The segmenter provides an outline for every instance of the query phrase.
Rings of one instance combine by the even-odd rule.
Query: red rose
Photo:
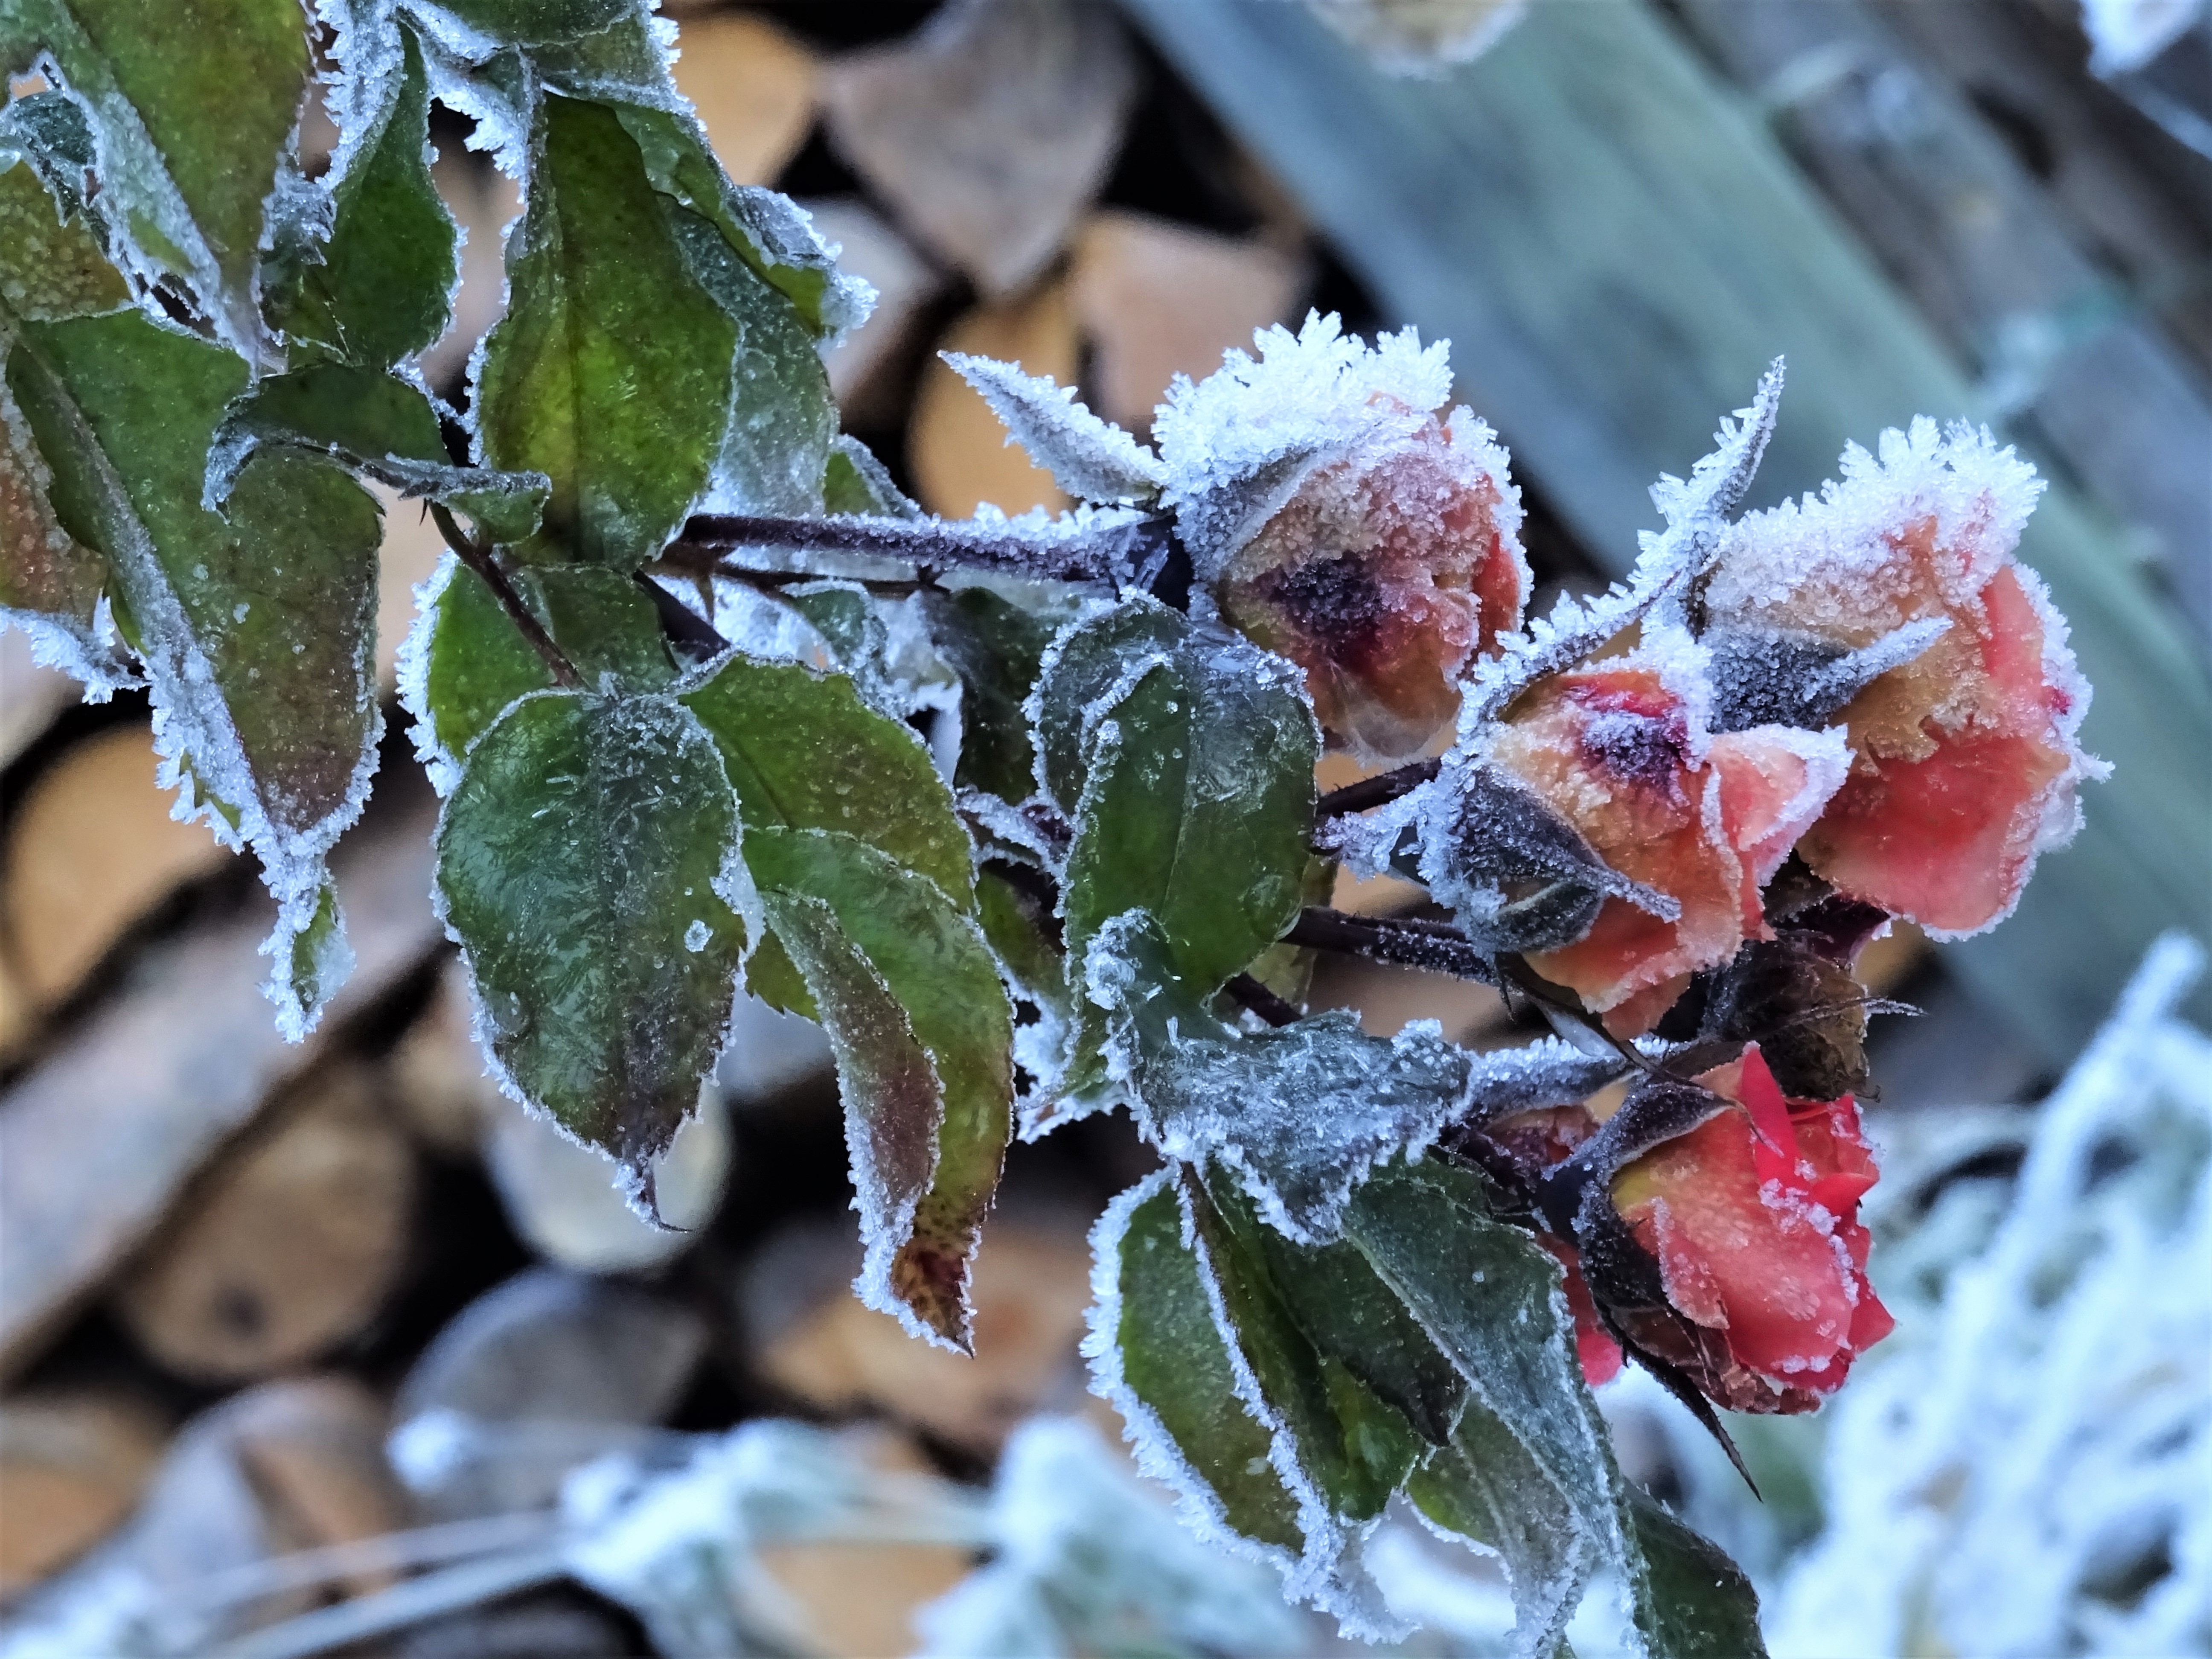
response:
[[[1893,1327],[1864,1273],[1870,1237],[1856,1218],[1857,1202],[1878,1176],[1850,1097],[1826,1103],[1785,1100],[1754,1044],[1736,1061],[1703,1074],[1700,1085],[1741,1109],[1718,1109],[1687,1133],[1664,1142],[1622,1167],[1611,1179],[1612,1202],[1638,1243],[1657,1261],[1669,1305],[1692,1328],[1651,1346],[1692,1374],[1714,1399],[1740,1410],[1805,1411],[1841,1383],[1854,1358]]]
[[[1759,891],[1843,780],[1848,758],[1837,736],[1771,725],[1712,737],[1703,731],[1680,653],[1642,650],[1540,682],[1485,740],[1485,757],[1529,786],[1577,830],[1609,867],[1678,902],[1680,915],[1668,921],[1622,898],[1607,897],[1589,933],[1576,944],[1529,957],[1536,972],[1575,991],[1616,1035],[1632,1036],[1650,1029],[1697,971],[1730,959],[1746,938],[1770,938]]]
[[[1374,760],[1401,760],[1419,753],[1455,714],[1462,668],[1519,624],[1530,578],[1517,534],[1522,512],[1504,453],[1481,421],[1448,405],[1451,378],[1441,348],[1422,348],[1411,330],[1368,346],[1338,334],[1334,319],[1310,319],[1298,337],[1276,328],[1256,337],[1261,359],[1230,353],[1220,372],[1197,384],[1178,381],[1154,427],[1180,528],[1198,573],[1229,623],[1304,668],[1318,717],[1333,740]]]
[[[1941,938],[1979,933],[2010,913],[2040,852],[2069,840],[2080,820],[2074,785],[2103,769],[2075,740],[2089,696],[2041,583],[2012,553],[2041,485],[2028,464],[1963,425],[1942,435],[1925,419],[1882,436],[1879,462],[1855,446],[1843,457],[1844,479],[1818,497],[1747,516],[1728,531],[1705,600],[1714,625],[1780,629],[1854,649],[1917,619],[1946,618],[1950,629],[1920,656],[1869,683],[1841,712],[1853,757],[1850,775],[1799,846],[1808,866],[1846,895],[1911,918]]]

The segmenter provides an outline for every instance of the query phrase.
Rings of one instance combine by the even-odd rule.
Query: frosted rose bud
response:
[[[1754,1043],[1735,1061],[1703,1074],[1697,1082],[1731,1104],[1622,1166],[1611,1179],[1612,1203],[1638,1244],[1656,1261],[1667,1301],[1680,1323],[1653,1310],[1624,1318],[1632,1339],[1690,1374],[1711,1397],[1738,1411],[1807,1411],[1841,1383],[1853,1359],[1893,1327],[1865,1274],[1870,1237],[1857,1218],[1857,1203],[1878,1176],[1850,1096],[1826,1103],[1785,1100]]]
[[[1697,971],[1729,961],[1747,938],[1771,939],[1759,891],[1844,779],[1849,757],[1839,736],[1771,725],[1714,736],[1702,729],[1698,648],[1680,639],[1543,680],[1481,738],[1484,757],[1529,786],[1579,831],[1607,866],[1679,903],[1679,918],[1665,921],[1625,898],[1607,896],[1588,934],[1575,944],[1529,956],[1530,965],[1547,979],[1570,988],[1619,1036],[1639,1035],[1655,1024]]]
[[[1231,352],[1222,370],[1199,384],[1178,380],[1154,427],[1181,534],[1200,579],[1231,624],[1302,667],[1321,723],[1334,741],[1374,760],[1400,760],[1419,753],[1456,713],[1462,669],[1519,623],[1530,580],[1517,535],[1522,513],[1505,454],[1486,427],[1462,408],[1448,411],[1451,378],[1443,346],[1421,347],[1413,330],[1380,338],[1373,348],[1340,335],[1335,318],[1311,318],[1296,337],[1279,327],[1255,336],[1260,360]]]
[[[1851,774],[1799,846],[1809,866],[1846,895],[1910,918],[1942,937],[1980,932],[2010,913],[2041,851],[2068,842],[2081,821],[2075,784],[2104,770],[2075,741],[2090,694],[2066,645],[2066,628],[2034,573],[2015,562],[2013,550],[2042,486],[2030,466],[1983,432],[1956,425],[1942,434],[1925,418],[1881,436],[1879,461],[1855,445],[1842,459],[1843,480],[1803,501],[1747,515],[1726,532],[1705,598],[1711,627],[1780,629],[1854,649],[1917,620],[1947,619],[1950,628],[1918,657],[1875,678],[1836,717],[1849,727]]]

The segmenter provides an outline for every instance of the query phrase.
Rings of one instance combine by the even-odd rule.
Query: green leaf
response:
[[[601,32],[633,15],[635,0],[440,0],[441,8],[474,30],[498,40],[531,46],[551,44]]]
[[[279,447],[333,458],[352,470],[392,485],[407,495],[432,497],[471,515],[483,543],[509,544],[525,541],[537,530],[549,493],[549,480],[538,473],[502,473],[451,463],[441,432],[437,407],[418,386],[380,372],[326,361],[261,380],[230,406],[210,447],[204,503],[221,511],[240,472],[252,455]]]
[[[1297,1243],[1261,1221],[1248,1194],[1217,1173],[1206,1184],[1217,1209],[1231,1220],[1246,1249],[1260,1262],[1299,1329],[1318,1352],[1344,1365],[1381,1401],[1395,1409],[1422,1437],[1439,1446],[1449,1439],[1467,1395],[1465,1385],[1455,1367],[1353,1245],[1340,1243],[1318,1247]]]
[[[105,559],[153,684],[165,781],[185,785],[185,806],[206,815],[220,838],[252,843],[280,904],[280,933],[311,925],[325,852],[360,811],[373,772],[380,725],[373,658],[380,518],[375,501],[336,467],[295,456],[264,456],[240,475],[227,521],[199,504],[207,445],[227,403],[242,389],[246,367],[230,353],[131,312],[22,326],[6,362],[6,382],[51,473],[49,500],[61,526]]]
[[[1180,634],[1172,649],[1146,667],[1157,648],[1147,643],[1121,653],[1121,676],[1083,708],[1085,775],[1063,889],[1068,950],[1076,962],[1106,921],[1133,908],[1149,911],[1166,939],[1172,969],[1189,994],[1207,996],[1275,940],[1297,916],[1308,857],[1318,738],[1287,665],[1241,641],[1209,640],[1147,616],[1146,635]],[[1064,647],[1044,695],[1050,704],[1066,697],[1069,655]],[[1163,609],[1145,599],[1132,605],[1146,612]]]
[[[343,119],[345,171],[327,188],[331,218],[327,239],[266,273],[265,313],[292,345],[296,366],[305,349],[369,369],[387,368],[434,342],[447,325],[457,269],[458,240],[453,220],[436,191],[427,160],[429,94],[421,49],[410,28],[394,24],[398,61],[350,63],[345,88],[376,100],[369,107],[347,112]],[[348,40],[362,57],[370,55],[370,43],[354,35]]]
[[[871,497],[882,495],[889,478],[837,441],[838,415],[817,343],[862,319],[867,305],[863,290],[839,275],[819,239],[795,205],[775,191],[734,185],[722,171],[696,120],[639,100],[616,106],[639,149],[648,175],[670,204],[669,220],[700,282],[738,326],[734,399],[708,505],[720,511],[801,514],[822,512],[836,463],[842,460],[851,478],[840,477],[841,495],[849,500],[859,483]]]
[[[770,289],[782,296],[811,340],[834,337],[864,320],[869,303],[860,285],[842,276],[805,216],[788,198],[768,188],[734,185],[722,171],[696,122],[641,100],[621,106],[621,118],[638,143],[654,186],[714,226],[732,252]]]
[[[1626,1488],[1627,1510],[1650,1588],[1635,1611],[1650,1653],[1691,1659],[1729,1659],[1764,1654],[1756,1591],[1743,1571],[1721,1550],[1666,1510],[1656,1500],[1632,1485]]]
[[[926,590],[921,597],[933,641],[963,683],[961,751],[954,781],[961,787],[980,789],[1012,804],[1026,800],[1036,793],[1035,757],[1024,704],[1036,684],[1054,631],[1053,623],[987,588],[969,587],[957,591]]]
[[[532,131],[526,211],[508,244],[509,310],[487,338],[475,398],[483,461],[499,471],[541,471],[552,481],[544,528],[523,547],[525,557],[608,564],[625,573],[659,552],[705,485],[727,428],[737,326],[698,279],[623,122],[608,106],[549,94],[541,100]]]
[[[900,491],[886,468],[861,442],[846,434],[834,439],[826,465],[822,491],[823,509],[826,514],[915,519],[924,516],[920,507]]]
[[[1091,712],[1123,678],[1132,663],[1172,653],[1188,635],[1188,621],[1165,606],[1146,599],[1137,599],[1094,613],[1063,629],[1046,653],[1037,688],[1033,717],[1039,788],[1071,818],[1078,810],[1087,773],[1086,749]]]
[[[15,0],[0,15],[0,69],[21,74],[41,50],[52,54],[65,88],[80,100],[98,131],[103,210],[126,240],[129,263],[148,279],[167,273],[187,284],[222,337],[250,357],[257,356],[261,331],[254,290],[257,258],[280,159],[297,125],[310,67],[305,18],[295,0],[182,0],[152,7],[132,0]]]
[[[898,1316],[912,1331],[962,1352],[972,1352],[972,1315],[967,1295],[970,1264],[1009,1141],[1012,1091],[1012,1018],[994,958],[970,915],[971,895],[953,897],[936,881],[847,832],[762,825],[741,783],[749,816],[744,854],[765,902],[787,895],[818,902],[833,912],[840,931],[903,1017],[930,1061],[929,1121],[918,1126],[904,1120],[915,1108],[908,1093],[878,1100],[863,1094],[885,1076],[905,1079],[902,1067],[840,1066],[848,1112],[875,1126],[900,1115],[897,1128],[876,1127],[872,1134],[934,1135],[935,1161],[928,1188],[902,1225],[898,1209],[878,1207],[884,1193],[856,1152],[854,1173],[872,1265],[860,1289],[867,1304]],[[811,911],[777,911],[787,918],[775,929],[834,1038],[855,1054],[884,1043],[884,1021],[871,1013],[867,1030],[840,1030],[839,1022],[876,1006],[852,991],[841,969],[837,984],[820,976],[841,962],[842,945],[824,945],[787,931]]]
[[[1433,1525],[1496,1552],[1506,1567],[1516,1609],[1514,1652],[1528,1659],[1547,1659],[1561,1647],[1565,1626],[1576,1610],[1592,1565],[1572,1510],[1554,1483],[1501,1420],[1480,1403],[1469,1403],[1449,1443],[1432,1452],[1407,1485],[1407,1496]]]
[[[1558,1262],[1524,1231],[1492,1218],[1479,1176],[1433,1161],[1379,1170],[1354,1194],[1344,1230],[1467,1378],[1472,1398],[1516,1440],[1572,1514],[1577,1530],[1622,1572],[1635,1625],[1654,1659],[1713,1652],[1758,1654],[1755,1609],[1741,1575],[1698,1570],[1685,1563],[1705,1562],[1675,1531],[1644,1516],[1614,1464],[1608,1436],[1583,1379]],[[1751,1635],[1750,1644],[1719,1649],[1700,1644],[1723,1631]],[[1531,1504],[1548,1502],[1537,1488],[1526,1495]],[[1647,1532],[1660,1553],[1646,1556]]]
[[[1092,1232],[1098,1295],[1083,1350],[1091,1361],[1093,1390],[1120,1411],[1143,1470],[1176,1490],[1189,1518],[1290,1571],[1305,1550],[1298,1504],[1273,1465],[1273,1431],[1252,1414],[1241,1396],[1237,1367],[1218,1332],[1200,1261],[1185,1238],[1183,1206],[1174,1170],[1160,1170],[1114,1200]]]
[[[1373,1395],[1340,1359],[1317,1349],[1269,1266],[1262,1222],[1234,1187],[1219,1182],[1188,1187],[1186,1201],[1195,1241],[1218,1289],[1224,1336],[1242,1352],[1261,1401],[1286,1439],[1277,1458],[1280,1468],[1285,1450],[1310,1488],[1312,1499],[1340,1522],[1357,1524],[1376,1517],[1423,1449],[1406,1418]]]
[[[0,149],[0,305],[19,319],[46,322],[119,310],[131,303],[129,288],[106,257],[95,230],[82,213],[67,209],[49,190],[30,162]]]
[[[869,707],[849,677],[732,654],[683,697],[716,738],[750,827],[833,830],[853,836],[933,881],[963,912],[973,908],[972,853],[948,793],[912,729]]]
[[[675,1135],[720,1048],[734,998],[745,930],[736,907],[744,898],[737,805],[712,742],[689,711],[670,697],[553,691],[528,696],[511,706],[471,749],[436,831],[437,880],[446,919],[470,967],[487,1045],[514,1089],[576,1139],[611,1155],[649,1207],[649,1163]]]
[[[427,586],[421,615],[401,653],[401,693],[416,723],[416,743],[441,793],[450,793],[471,747],[513,702],[529,693],[554,687],[552,672],[510,620],[483,580],[449,553]],[[526,605],[590,685],[601,688],[609,675],[622,690],[658,690],[672,684],[676,672],[651,602],[631,578],[594,567],[545,566],[514,572],[509,579]]]

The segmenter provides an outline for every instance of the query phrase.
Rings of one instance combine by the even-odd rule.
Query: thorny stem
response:
[[[1358,956],[1393,965],[1419,969],[1494,985],[1498,977],[1488,960],[1462,933],[1447,924],[1413,919],[1368,917],[1322,907],[1307,907],[1283,939],[1288,944]]]
[[[437,501],[428,503],[429,512],[448,546],[486,584],[506,614],[547,665],[557,684],[569,690],[580,690],[585,683],[577,670],[523,600],[489,551],[465,537],[448,509]]]
[[[1281,1027],[1297,1023],[1304,1016],[1298,1008],[1249,973],[1240,973],[1228,981],[1223,989],[1240,1005],[1272,1026]]]
[[[936,568],[969,568],[1001,575],[1111,586],[1120,568],[1137,568],[1167,544],[1172,520],[1160,514],[1133,523],[1104,526],[1096,534],[1035,540],[1011,529],[983,528],[940,520],[841,516],[795,518],[756,515],[696,515],[687,521],[677,548],[757,547],[786,552],[834,551],[870,556]]]
[[[1403,797],[1438,775],[1440,759],[1431,757],[1364,779],[1322,795],[1316,803],[1316,814],[1317,821],[1385,805]]]

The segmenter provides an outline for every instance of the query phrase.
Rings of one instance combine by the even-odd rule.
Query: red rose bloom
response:
[[[1856,649],[1910,622],[1942,617],[1951,626],[1923,654],[1869,683],[1837,717],[1849,727],[1851,775],[1799,846],[1808,866],[1846,895],[1911,918],[1940,937],[1981,932],[2010,913],[2041,851],[2069,840],[2080,820],[2074,785],[2102,769],[2075,741],[2089,695],[2065,643],[2065,627],[2035,576],[2012,553],[2041,485],[2027,463],[1963,426],[1940,437],[1927,420],[1883,435],[1879,462],[1855,446],[1843,459],[1844,480],[1816,498],[1748,515],[1729,530],[1706,599],[1713,624],[1784,629]]]
[[[1848,758],[1837,736],[1771,725],[1712,737],[1702,731],[1695,705],[1675,682],[1678,661],[1649,648],[1542,681],[1486,740],[1485,757],[1530,787],[1577,830],[1609,867],[1678,902],[1680,917],[1666,921],[1620,897],[1607,897],[1590,932],[1576,944],[1530,956],[1536,972],[1573,990],[1619,1036],[1649,1030],[1698,970],[1728,961],[1747,938],[1770,938],[1759,891],[1843,780]]]
[[[1690,1371],[1715,1399],[1738,1410],[1803,1411],[1840,1384],[1854,1358],[1893,1327],[1865,1275],[1869,1236],[1856,1218],[1857,1202],[1878,1176],[1850,1097],[1826,1103],[1785,1100],[1754,1044],[1737,1060],[1702,1075],[1699,1084],[1741,1109],[1721,1110],[1622,1167],[1611,1180],[1612,1201],[1638,1243],[1657,1261],[1669,1305],[1694,1328],[1689,1350],[1670,1342],[1662,1353]]]
[[[1181,532],[1199,574],[1230,624],[1302,667],[1318,717],[1332,740],[1370,759],[1396,761],[1417,755],[1455,714],[1463,667],[1519,624],[1530,580],[1517,533],[1522,512],[1504,453],[1481,421],[1448,405],[1451,378],[1441,348],[1423,348],[1410,330],[1369,346],[1340,336],[1334,319],[1310,319],[1297,337],[1276,328],[1257,336],[1261,359],[1230,353],[1221,371],[1200,383],[1178,382],[1154,427]]]

